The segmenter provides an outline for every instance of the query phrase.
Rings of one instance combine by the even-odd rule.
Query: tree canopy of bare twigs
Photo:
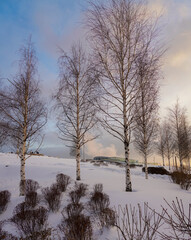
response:
[[[0,100],[2,104],[0,105],[0,109],[4,117],[4,126],[6,126],[8,135],[13,143],[17,146],[19,156],[21,160],[21,167],[20,172],[21,178],[20,191],[20,195],[25,195],[25,162],[27,158],[26,155],[30,147],[39,139],[42,127],[45,125],[47,117],[47,111],[43,102],[40,97],[40,90],[37,72],[37,60],[36,55],[33,44],[30,37],[26,44],[20,49],[20,53],[19,70],[16,76],[11,80],[7,79],[8,83],[0,95]]]
[[[87,13],[87,18],[86,25],[88,29],[88,34],[91,45],[94,51],[94,62],[101,77],[100,84],[102,88],[102,105],[98,107],[101,109],[104,116],[102,122],[105,129],[112,135],[118,139],[123,143],[126,166],[126,191],[132,191],[129,162],[129,149],[132,126],[134,119],[134,113],[133,109],[139,89],[137,86],[137,59],[146,52],[153,50],[154,51],[157,44],[153,44],[155,42],[157,35],[157,24],[155,20],[149,16],[147,6],[138,1],[128,0],[112,0],[105,3],[91,1],[91,5]]]
[[[143,156],[145,165],[145,176],[147,180],[148,178],[147,159],[150,154],[154,151],[154,143],[157,136],[158,124],[158,113],[159,105],[158,101],[159,89],[159,85],[158,80],[159,76],[160,64],[159,65],[160,55],[147,52],[140,56],[137,60],[137,86],[139,90],[135,100],[134,109],[135,122],[133,134],[134,136],[134,143],[135,147],[139,153]]]
[[[99,99],[98,86],[98,76],[90,59],[85,53],[80,43],[79,45],[73,45],[69,54],[68,54],[63,51],[61,53],[61,57],[59,58],[60,80],[58,90],[55,95],[56,103],[56,108],[59,112],[57,125],[60,132],[60,138],[70,143],[69,146],[73,148],[75,146],[77,168],[76,166],[76,179],[80,181],[80,150],[83,145],[89,141],[90,141],[98,137],[89,132],[96,126],[98,121],[97,116],[97,109],[95,106],[95,102]]]
[[[188,122],[187,118],[186,109],[180,106],[178,99],[176,103],[172,108],[167,109],[169,110],[169,121],[171,124],[172,131],[174,140],[174,144],[176,152],[176,155],[179,159],[180,165],[180,169],[182,172],[183,168],[183,162],[185,161],[189,163],[190,163],[190,159],[191,145],[190,146],[191,140],[191,128]]]

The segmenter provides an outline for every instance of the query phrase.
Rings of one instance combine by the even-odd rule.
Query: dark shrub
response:
[[[20,205],[15,208],[14,214],[10,221],[15,224],[19,231],[21,235],[21,237],[31,236],[39,233],[45,230],[48,216],[48,211],[43,207],[41,207],[35,210],[24,210],[23,206],[25,206]],[[35,240],[38,238],[30,238]]]
[[[50,188],[49,187],[42,189],[42,192],[44,199],[48,206],[51,211],[55,212],[59,210],[61,202],[61,194],[62,194],[57,184],[52,184]]]
[[[32,192],[27,192],[26,196],[25,197],[25,201],[28,206],[32,208],[33,208],[38,204],[39,200],[37,193],[38,192],[34,192],[30,191]]]
[[[72,203],[74,204],[78,204],[81,198],[82,197],[86,195],[87,189],[87,185],[82,183],[79,184],[75,183],[75,185],[74,190],[69,193],[70,198]]]
[[[26,179],[25,184],[25,188],[26,194],[30,192],[36,192],[39,188],[39,183],[38,182],[31,179]]]
[[[18,240],[52,240],[51,235],[51,228],[50,228],[43,230],[39,232],[35,232],[28,236],[20,239]],[[14,239],[17,240],[19,239]]]
[[[148,167],[148,173],[151,174],[158,174],[165,175],[169,175],[169,172],[163,167]],[[143,166],[142,171],[145,172],[145,167],[144,168]]]
[[[65,235],[63,239],[66,240],[91,240],[92,238],[92,227],[90,219],[91,218],[82,214],[78,214],[80,215],[73,215],[70,217],[62,220],[61,224],[59,226],[60,231],[64,233],[64,235]]]
[[[96,192],[103,192],[103,184],[99,183],[100,184],[95,184],[93,190],[94,194]]]
[[[10,200],[11,194],[9,191],[5,190],[6,191],[1,191],[0,194],[0,213],[1,213],[6,210],[8,204]]]
[[[13,215],[17,215],[15,214],[20,213],[20,215],[24,215],[22,216],[24,217],[26,210],[27,212],[30,208],[28,204],[25,203],[27,202],[23,202],[19,204],[18,204],[15,208],[13,212]]]
[[[108,195],[102,192],[95,192],[91,195],[90,199],[89,204],[91,208],[94,212],[100,212],[104,210],[104,209],[109,207],[110,202],[109,197]]]
[[[14,235],[7,233],[9,232],[3,231],[1,228],[0,230],[0,240],[17,240],[19,239],[13,236]]]
[[[61,173],[59,174],[57,174],[56,179],[58,185],[61,192],[65,192],[67,188],[67,187],[71,182],[71,178],[68,176]]]
[[[95,212],[100,212],[104,210],[102,209],[108,208],[110,203],[109,196],[107,194],[103,193],[103,185],[101,184],[97,184],[94,186],[93,193],[92,191],[89,203],[90,206],[94,213]]]
[[[132,163],[130,164],[130,168],[136,168],[136,164]]]
[[[112,209],[108,208],[103,209],[98,215],[99,221],[99,223],[102,228],[105,227],[109,228],[110,226],[114,226],[116,221],[116,218],[115,213]]]
[[[179,184],[182,189],[189,190],[191,185],[191,175],[185,172],[181,171],[175,171],[171,173],[171,178],[174,183]]]
[[[67,213],[67,217],[70,218],[75,215],[80,215],[82,212],[84,208],[82,204],[81,203],[73,204],[75,203],[70,203],[70,205],[69,203],[65,209],[66,213]]]

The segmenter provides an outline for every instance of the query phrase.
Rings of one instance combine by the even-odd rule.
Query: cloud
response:
[[[166,5],[164,0],[154,0],[156,1],[150,0],[148,3],[148,4],[150,11],[158,15],[158,16],[162,15],[160,14],[167,15],[168,11],[168,9],[167,5]]]
[[[91,141],[87,143],[85,149],[87,150],[85,150],[87,155],[91,157],[100,156],[106,156],[111,157],[120,156],[117,154],[117,150],[114,144],[110,144],[110,145],[106,147],[101,143],[98,142],[94,140],[95,141]]]

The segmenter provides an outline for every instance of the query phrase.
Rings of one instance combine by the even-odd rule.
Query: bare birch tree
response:
[[[95,104],[99,96],[97,91],[98,83],[97,74],[94,69],[94,67],[89,57],[87,57],[81,45],[73,45],[69,54],[62,51],[62,55],[59,59],[60,77],[59,87],[57,92],[55,95],[56,103],[56,107],[59,112],[57,125],[60,132],[60,138],[69,143],[69,147],[75,147],[76,159],[76,180],[80,180],[80,150],[83,145],[88,142],[96,138],[98,136],[93,136],[90,132],[95,126],[98,122],[97,117],[97,110]]]
[[[166,121],[164,121],[162,125],[164,137],[165,146],[164,147],[164,154],[168,160],[169,169],[170,171],[171,167],[170,161],[173,155],[174,149],[174,139],[172,129],[170,123]]]
[[[0,95],[0,99],[2,103],[0,109],[3,113],[8,130],[8,136],[13,139],[14,143],[18,144],[18,152],[21,162],[20,175],[21,179],[20,186],[20,195],[25,195],[25,163],[27,158],[26,153],[27,154],[29,148],[36,142],[40,135],[40,131],[46,122],[47,116],[47,112],[44,104],[40,96],[40,90],[37,72],[37,60],[34,48],[30,38],[25,46],[20,49],[20,54],[21,56],[19,64],[19,69],[18,73],[13,80],[8,80],[8,86],[2,91]]]
[[[187,115],[186,117],[185,111],[183,115],[182,114],[181,123],[180,133],[181,137],[181,146],[180,146],[182,154],[182,157],[187,165],[187,167],[190,173],[190,162],[191,146],[191,127],[188,122]]]
[[[156,150],[159,156],[160,155],[162,158],[163,166],[165,166],[165,137],[162,126],[159,127],[159,132],[158,139],[156,143]]]
[[[174,140],[174,142],[175,156],[179,158],[180,166],[180,170],[183,171],[183,162],[187,163],[190,172],[190,163],[191,143],[191,127],[189,123],[187,117],[186,110],[185,108],[180,106],[178,99],[176,103],[172,108],[169,108],[169,122],[171,122],[172,129]]]
[[[7,139],[7,130],[6,125],[4,119],[3,113],[0,107],[0,148],[4,145]],[[1,80],[0,78],[0,95],[2,94],[3,90],[2,78]],[[4,104],[2,103],[4,102],[0,102],[0,105]]]
[[[154,148],[154,142],[157,136],[158,120],[158,115],[159,103],[158,105],[159,86],[158,81],[160,65],[159,64],[160,56],[157,54],[153,55],[153,52],[149,53],[145,53],[137,59],[137,86],[139,90],[135,100],[134,109],[135,120],[135,124],[133,133],[134,137],[134,143],[135,147],[139,153],[143,156],[144,160],[145,170],[145,178],[148,179],[148,175],[147,160],[148,156],[153,152]],[[145,50],[148,51],[148,49]]]
[[[184,155],[182,145],[183,147],[181,140],[182,142],[182,132],[181,134],[182,126],[182,118],[185,113],[185,109],[181,107],[178,101],[178,99],[176,103],[173,107],[168,109],[169,111],[169,122],[171,123],[173,135],[174,135],[174,141],[175,145],[174,145],[176,150],[176,154],[179,159],[180,165],[180,170],[183,171],[183,163]]]
[[[3,123],[1,119],[0,126],[0,149],[4,144],[5,146],[5,144],[7,140],[7,128],[5,128],[4,123],[4,121]]]
[[[130,0],[111,0],[105,4],[100,2],[95,3],[91,0],[91,6],[87,12],[87,19],[86,24],[89,30],[89,39],[93,49],[94,49],[94,61],[97,66],[98,71],[101,77],[100,86],[101,84],[103,92],[102,99],[106,106],[99,106],[102,111],[104,116],[103,121],[104,128],[113,136],[120,140],[124,146],[126,169],[126,191],[132,191],[132,187],[130,174],[129,157],[129,149],[132,123],[134,119],[133,112],[133,105],[138,91],[136,82],[137,76],[136,60],[145,49],[145,45],[148,49],[155,40],[156,35],[156,22],[152,20],[149,16],[146,5]]]

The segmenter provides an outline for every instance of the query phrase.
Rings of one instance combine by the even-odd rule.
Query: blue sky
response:
[[[10,77],[15,74],[17,67],[15,61],[19,59],[18,50],[31,33],[32,39],[34,43],[39,61],[39,73],[42,84],[42,91],[47,101],[56,87],[58,80],[58,74],[57,61],[59,54],[58,47],[62,47],[66,52],[75,41],[81,40],[85,43],[84,31],[81,23],[83,18],[83,11],[87,5],[87,0],[0,0],[0,73],[1,77]],[[161,111],[162,115],[166,114],[166,107],[173,105],[178,96],[181,104],[186,106],[188,110],[188,114],[191,121],[191,95],[190,91],[191,87],[191,0],[149,0],[149,6],[151,11],[162,12],[164,21],[162,33],[167,45],[168,50],[163,59],[163,77],[161,80]],[[54,115],[51,115],[49,122],[45,130],[47,134],[45,140],[44,146],[49,154],[58,155],[68,154],[61,141],[59,141],[55,132],[55,122]],[[90,155],[94,155],[96,152],[100,155],[110,153],[114,155],[120,155],[122,148],[116,141],[104,134],[102,138],[92,143],[87,147]]]

